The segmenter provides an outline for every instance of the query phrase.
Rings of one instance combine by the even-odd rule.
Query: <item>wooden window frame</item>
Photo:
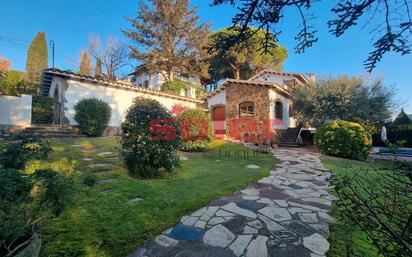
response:
[[[239,104],[238,109],[239,107],[239,113],[238,111],[239,118],[255,117],[256,116],[256,112],[255,103],[251,101],[247,101]]]

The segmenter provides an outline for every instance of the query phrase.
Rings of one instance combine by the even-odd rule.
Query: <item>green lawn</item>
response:
[[[349,256],[372,257],[376,257],[378,253],[375,247],[364,232],[349,222],[348,218],[344,216],[341,210],[335,205],[333,207],[332,216],[339,220],[339,224],[332,227],[330,237],[331,247],[328,253],[328,257],[345,257]],[[327,156],[325,156],[322,161],[325,167],[337,176],[343,175],[348,173],[353,175],[356,170],[367,173],[367,177],[372,179],[377,177],[375,169],[380,169],[380,172],[385,172],[383,169],[385,162],[375,161],[364,162],[339,158]]]
[[[117,158],[103,157],[96,157],[99,152],[111,151],[117,156],[117,141],[112,138],[96,138],[94,139],[78,139],[71,141],[51,141],[55,151],[50,156],[51,160],[66,158],[79,161],[76,169],[78,173],[82,173],[96,171],[100,179],[112,178],[117,180],[110,183],[97,185],[91,188],[84,186],[79,186],[75,203],[59,217],[41,231],[44,245],[40,256],[120,256],[124,257],[139,246],[152,239],[158,234],[179,222],[181,216],[188,214],[207,204],[212,200],[220,196],[230,195],[235,191],[244,187],[263,177],[268,175],[270,169],[276,164],[276,160],[271,155],[259,154],[256,158],[252,156],[246,160],[240,159],[219,157],[219,148],[243,149],[241,145],[231,144],[220,141],[214,141],[211,145],[211,149],[205,153],[184,153],[190,160],[182,161],[176,172],[161,179],[139,180],[131,178]],[[87,168],[90,163],[113,162],[114,166],[107,168]],[[260,165],[263,169],[257,170],[248,169],[244,166],[252,163]],[[137,197],[145,198],[142,202],[128,204],[128,200]],[[92,157],[97,158],[90,162],[81,161],[81,157]],[[78,143],[81,147],[69,146]]]

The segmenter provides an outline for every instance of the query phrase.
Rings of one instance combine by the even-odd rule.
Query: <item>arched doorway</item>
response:
[[[220,105],[212,108],[212,124],[215,136],[215,137],[219,138],[223,138],[226,132],[226,110],[224,105]]]

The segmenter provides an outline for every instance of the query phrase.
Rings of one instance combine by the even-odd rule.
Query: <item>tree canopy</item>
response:
[[[28,78],[29,83],[39,83],[41,76],[43,70],[48,68],[48,51],[47,47],[46,36],[44,32],[38,32],[28,48],[26,63],[26,71]]]
[[[337,37],[339,37],[346,33],[349,29],[359,24],[369,29],[373,43],[373,49],[363,64],[368,71],[372,71],[384,55],[391,51],[403,54],[411,54],[411,45],[408,41],[412,34],[412,19],[410,1],[368,0],[346,0],[344,1],[337,1],[336,6],[330,10],[335,17],[327,23],[330,33]],[[295,15],[300,21],[300,28],[294,39],[298,42],[294,50],[298,53],[304,52],[308,48],[312,46],[318,41],[317,34],[317,30],[312,24],[314,16],[312,13],[312,8],[318,0],[287,0],[279,1],[257,0],[213,0],[212,5],[230,4],[238,10],[233,19],[234,26],[239,26],[240,30],[239,36],[234,43],[245,41],[252,35],[247,29],[249,25],[254,25],[264,29],[266,32],[266,38],[261,41],[261,46],[268,50],[272,47],[266,39],[278,35],[281,31],[279,27],[285,15]]]
[[[226,43],[235,41],[239,34],[239,30],[235,28],[225,28],[215,32],[210,35],[209,44],[211,56],[209,59],[209,70],[210,76],[214,81],[218,81],[224,78],[247,79],[261,70],[268,68],[275,70],[282,70],[284,62],[288,56],[286,48],[279,45],[271,38],[269,44],[276,46],[267,51],[260,46],[260,41],[265,39],[265,30],[248,27],[248,29],[252,36],[246,40],[237,45],[233,45],[227,49]]]
[[[208,24],[199,24],[199,18],[196,14],[197,10],[189,8],[189,0],[150,0],[150,5],[140,0],[137,16],[136,18],[126,18],[131,24],[131,28],[124,30],[124,34],[132,40],[132,45],[129,46],[131,50],[131,57],[139,62],[141,68],[150,73],[159,73],[164,74],[166,80],[170,81],[174,81],[174,74],[177,70],[180,74],[189,74],[196,75],[207,74],[207,69],[204,65],[203,60],[207,51],[205,47],[208,41],[208,34],[209,28]]]
[[[397,104],[394,99],[395,91],[385,86],[382,80],[376,80],[372,81],[359,76],[355,77],[343,76],[332,76],[327,78],[319,80],[315,85],[304,86],[297,89],[294,95],[295,99],[295,113],[297,118],[303,122],[313,126],[318,126],[334,119],[341,119],[368,125],[384,123],[391,119],[392,111]]]
[[[400,113],[397,116],[393,122],[394,125],[411,125],[412,123],[411,119],[409,117],[405,112],[403,108],[402,108]]]
[[[11,63],[8,59],[1,55],[0,56],[0,75],[1,75],[9,70],[10,70],[11,64]]]
[[[80,61],[79,70],[79,74],[87,76],[90,76],[91,74],[91,70],[92,70],[90,57],[89,53],[83,50],[81,50],[80,53]]]

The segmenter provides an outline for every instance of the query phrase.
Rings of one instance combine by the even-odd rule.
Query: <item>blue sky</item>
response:
[[[106,0],[73,0],[69,1],[57,0],[1,0],[0,21],[0,53],[12,61],[13,69],[24,70],[27,46],[38,31],[46,32],[47,40],[53,39],[56,43],[55,67],[76,70],[78,62],[80,49],[86,47],[90,33],[98,35],[103,39],[109,35],[116,36],[125,40],[120,30],[129,26],[124,16],[134,17],[137,10],[137,0],[122,0],[118,1]],[[296,54],[292,51],[296,43],[294,38],[299,26],[298,17],[293,13],[286,13],[287,18],[278,27],[283,31],[279,38],[281,44],[289,48],[289,57],[285,63],[284,71],[313,72],[320,76],[333,74],[367,75],[362,64],[372,47],[368,30],[357,27],[352,29],[342,37],[337,39],[328,33],[326,23],[332,16],[329,11],[335,1],[325,0],[315,6],[317,19],[313,22],[317,25],[319,41],[316,45],[303,54]],[[404,104],[405,109],[408,113],[412,113],[412,84],[410,76],[412,71],[412,55],[401,56],[396,54],[390,54],[385,56],[371,75],[375,77],[384,77],[387,84],[397,89],[397,95]],[[236,10],[228,6],[209,7],[210,0],[193,0],[190,5],[199,7],[199,15],[202,21],[211,23],[213,29],[218,29],[229,25]],[[129,71],[130,67],[123,72]]]

